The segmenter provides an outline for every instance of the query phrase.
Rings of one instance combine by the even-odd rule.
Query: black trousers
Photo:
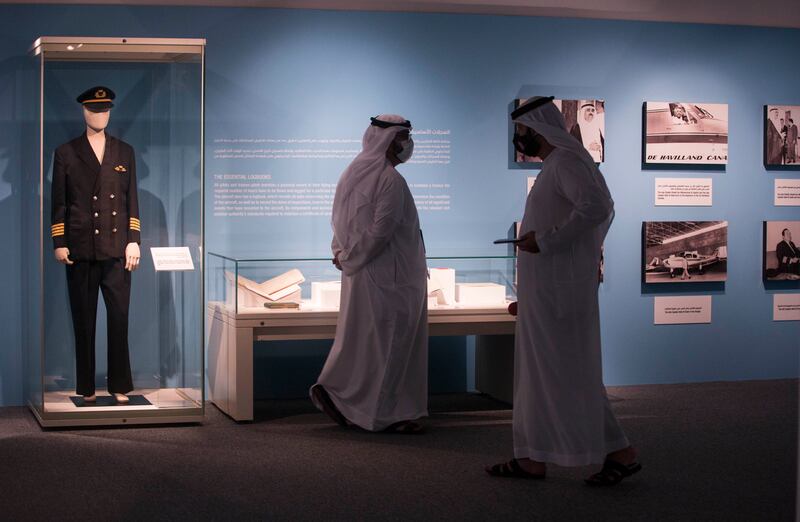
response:
[[[76,389],[77,394],[87,396],[95,394],[95,341],[98,293],[101,288],[107,312],[108,340],[107,347],[108,367],[107,380],[109,393],[129,393],[133,388],[129,357],[128,338],[128,320],[130,296],[131,273],[124,268],[124,259],[109,259],[100,261],[78,261],[71,265],[67,265],[67,278],[75,341],[77,382]]]

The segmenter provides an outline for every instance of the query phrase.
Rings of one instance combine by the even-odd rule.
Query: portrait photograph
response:
[[[605,105],[603,100],[560,100],[556,99],[552,101],[564,116],[567,131],[574,137],[583,144],[596,163],[601,163],[605,161]],[[538,157],[531,157],[514,150],[515,159],[516,163],[541,163],[542,159]],[[515,107],[518,108],[526,102],[529,98],[515,99]],[[517,131],[526,132],[525,126],[518,126]]]
[[[800,221],[764,221],[763,263],[765,280],[778,281],[786,280],[793,281],[800,280],[800,249],[797,244],[800,240]]]
[[[768,105],[765,107],[764,130],[764,163],[765,167],[786,166],[794,166],[800,168],[797,157],[800,153],[800,136],[798,132],[798,125],[800,125],[800,106]]]

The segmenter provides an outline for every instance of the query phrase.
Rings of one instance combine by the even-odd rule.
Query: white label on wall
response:
[[[782,293],[773,295],[773,321],[800,321],[800,293],[788,294]]]
[[[712,178],[655,178],[655,206],[712,206]]]
[[[527,179],[527,187],[526,194],[529,194],[535,183],[536,179],[536,177],[532,176],[528,176]]]
[[[711,314],[712,296],[676,296],[664,297],[660,296],[654,298],[654,324],[684,324],[711,323]]]
[[[775,179],[775,183],[774,206],[800,206],[800,179]]]
[[[151,253],[154,265],[155,271],[189,271],[194,270],[194,267],[190,251],[188,247],[151,247]]]

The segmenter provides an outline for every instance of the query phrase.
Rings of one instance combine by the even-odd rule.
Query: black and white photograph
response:
[[[793,281],[800,280],[800,249],[795,241],[800,239],[800,221],[764,221],[764,243],[763,247],[764,255],[764,279],[774,281],[788,280]]]
[[[644,159],[646,164],[678,164],[723,165],[727,164],[728,152],[728,105],[715,103],[663,102],[649,102],[645,102],[645,136]]]
[[[654,221],[644,223],[644,254],[643,267],[645,283],[706,282],[721,282],[727,280],[727,243],[728,221]]]
[[[558,107],[565,119],[566,127],[570,134],[583,144],[597,164],[605,161],[605,105],[603,100],[560,100],[556,99],[552,101]],[[541,158],[526,156],[519,152],[514,151],[516,163],[542,163]],[[517,108],[526,102],[527,98],[514,100]],[[519,126],[518,131],[527,133],[527,128]]]
[[[769,105],[765,107],[764,150],[764,165],[768,167],[786,165],[800,166],[798,159],[800,152],[800,136],[798,132],[798,126],[800,122],[800,106]]]

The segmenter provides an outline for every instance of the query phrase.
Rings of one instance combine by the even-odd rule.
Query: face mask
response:
[[[533,133],[529,132],[522,134],[515,132],[512,142],[516,151],[526,156],[533,157],[537,157],[540,149],[540,144],[536,141]]]
[[[410,137],[404,141],[399,143],[401,150],[395,154],[397,158],[401,163],[407,162],[412,156],[414,148],[414,141]]]

